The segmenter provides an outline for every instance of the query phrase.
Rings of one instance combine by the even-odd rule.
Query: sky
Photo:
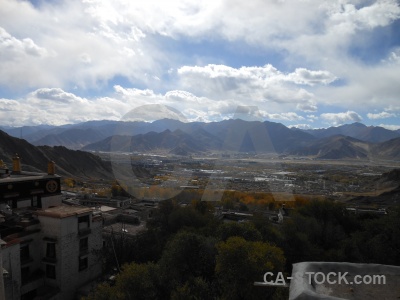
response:
[[[155,105],[165,105],[179,111],[187,121],[218,121],[235,117],[238,108],[247,112],[248,117],[282,123],[288,126],[302,128],[320,128],[356,122],[400,130],[400,4],[398,0],[324,0],[202,0],[159,1],[155,0],[73,0],[33,1],[0,0],[0,126],[15,126],[49,124],[54,125],[72,124],[92,120],[120,120],[132,110],[138,110]]]

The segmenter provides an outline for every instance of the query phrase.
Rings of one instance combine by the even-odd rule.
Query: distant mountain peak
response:
[[[366,125],[360,122],[353,122],[355,123],[347,124],[345,124],[349,126],[364,127],[368,127]]]

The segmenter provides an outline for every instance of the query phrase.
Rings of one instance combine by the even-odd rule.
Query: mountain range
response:
[[[400,137],[400,130],[394,131],[386,129],[382,127],[376,126],[367,126],[361,123],[357,122],[352,124],[347,124],[336,127],[331,127],[324,129],[317,129],[303,130],[308,133],[309,133],[318,138],[324,138],[337,135],[342,135],[347,136],[358,139],[362,141],[373,143],[378,143],[388,141],[388,140]]]
[[[13,137],[0,130],[0,158],[11,170],[12,164],[12,158],[16,152],[21,159],[22,169],[26,171],[39,172],[47,172],[47,161],[55,161],[57,166],[57,174],[69,177],[79,177],[83,179],[96,178],[111,179],[112,169],[110,164],[101,160],[98,156],[84,151],[71,150],[63,146],[57,146],[53,147],[47,146],[41,146],[37,147],[22,139]]]
[[[262,153],[266,152],[289,155],[306,156],[321,159],[370,159],[379,158],[400,160],[400,131],[389,130],[378,126],[367,126],[360,123],[356,123],[322,129],[303,130],[287,127],[282,124],[273,122],[246,121],[239,119],[208,123],[200,122],[185,123],[180,121],[168,119],[163,119],[150,123],[146,122],[98,121],[91,121],[73,125],[55,126],[38,126],[17,128],[3,127],[3,130],[14,136],[21,136],[34,145],[41,146],[45,145],[52,146],[60,145],[72,149],[80,149],[86,151],[117,151],[130,152],[134,151],[143,152],[167,151],[172,154],[185,155],[210,151],[224,151]]]
[[[371,143],[367,142],[347,136],[339,135],[329,137],[320,139],[304,147],[300,147],[295,150],[290,152],[291,155],[304,156],[311,156],[320,159],[377,159],[400,160],[400,138],[391,139],[391,140],[380,143]]]

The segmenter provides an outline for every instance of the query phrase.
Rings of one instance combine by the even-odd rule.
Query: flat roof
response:
[[[46,216],[56,218],[64,218],[76,215],[79,215],[93,212],[93,209],[86,207],[74,206],[60,205],[62,206],[58,206],[42,210],[40,210],[36,211],[36,214],[40,216]]]
[[[11,172],[5,177],[0,177],[0,184],[3,183],[15,182],[31,180],[35,180],[53,178],[60,178],[60,176],[58,175],[48,175],[47,173],[31,172],[23,171],[19,173],[15,173]]]

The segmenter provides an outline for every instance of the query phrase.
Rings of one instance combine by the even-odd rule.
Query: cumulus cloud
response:
[[[301,84],[310,85],[312,86],[318,84],[326,84],[324,85],[331,83],[337,79],[335,76],[328,71],[316,71],[308,70],[304,68],[297,68],[294,72],[287,75],[287,78],[297,84]]]
[[[101,97],[89,99],[80,97],[59,88],[43,88],[33,91],[22,98],[13,100],[7,99],[0,99],[0,117],[3,125],[15,126],[44,124],[59,125],[75,123],[93,120],[105,119],[118,120],[132,107],[122,99],[106,97]],[[16,114],[8,113],[16,110]]]
[[[392,52],[391,52],[388,59],[389,62],[398,63],[396,64],[400,63],[400,49],[397,50]]]
[[[18,111],[21,110],[21,107],[18,101],[8,99],[0,98],[0,112],[14,111]]]
[[[397,106],[399,93],[398,76],[400,70],[399,51],[396,45],[371,64],[364,64],[361,59],[354,59],[354,49],[368,47],[379,29],[388,35],[392,24],[400,19],[400,7],[397,0],[358,1],[339,0],[325,1],[316,0],[298,1],[255,0],[230,2],[222,0],[174,0],[163,2],[156,0],[141,1],[107,0],[73,1],[42,1],[36,8],[28,1],[2,0],[0,8],[0,86],[11,90],[36,91],[16,101],[28,110],[24,118],[33,122],[51,119],[56,112],[62,114],[57,122],[69,122],[103,115],[115,118],[135,106],[156,103],[180,106],[192,119],[205,118],[204,113],[224,119],[243,103],[258,106],[260,111],[283,120],[294,120],[296,116],[283,114],[295,111],[316,112],[320,106],[348,111],[356,110],[364,114],[370,111],[383,111],[386,107]],[[189,46],[203,41],[220,43],[232,47],[241,44],[245,49],[239,56],[249,50],[265,51],[266,59],[257,66],[232,67],[222,58],[204,58],[192,47],[173,46],[183,42]],[[110,97],[89,97],[92,90],[105,89]],[[45,109],[49,110],[35,118],[29,116],[28,109]],[[322,120],[337,122],[351,117],[328,116]],[[113,85],[121,78],[128,88],[116,85],[110,92],[107,84]],[[275,53],[283,58],[278,71],[274,61]],[[69,102],[81,112],[70,108],[69,115],[66,107]],[[77,87],[77,95],[69,93],[72,87]]]
[[[295,121],[304,120],[304,117],[301,116],[293,112],[286,112],[288,113],[272,114],[265,114],[266,117],[273,120]]]
[[[245,107],[242,102],[233,99],[217,100],[199,96],[183,90],[172,90],[161,94],[148,89],[126,88],[116,85],[112,97],[101,97],[85,98],[59,88],[41,88],[29,93],[24,97],[16,100],[6,99],[0,99],[0,109],[2,121],[2,125],[9,125],[13,126],[47,124],[58,125],[95,120],[109,119],[116,120],[124,119],[135,120],[144,119],[149,120],[158,119],[158,116],[167,116],[166,111],[162,108],[169,107],[168,113],[175,111],[175,114],[168,114],[175,119],[193,121],[202,121],[207,122],[233,118],[239,118],[249,120],[273,120],[291,122],[305,120],[304,117],[294,112],[287,112],[273,111],[269,106],[268,111],[256,105],[252,105],[250,100]],[[9,114],[8,111],[18,111],[18,114]]]
[[[290,128],[305,129],[312,129],[312,126],[309,124],[295,124],[297,125],[293,125],[287,126]]]
[[[378,113],[368,113],[367,116],[369,119],[382,119],[386,118],[395,117],[396,115],[392,113],[389,113],[385,111]]]
[[[315,95],[301,86],[305,84],[309,85],[328,84],[336,79],[334,75],[324,71],[313,71],[305,69],[297,69],[292,73],[283,73],[276,68],[269,64],[259,67],[258,66],[234,68],[229,66],[209,64],[205,66],[183,66],[177,70],[181,85],[184,89],[203,96],[219,100],[234,99],[250,105],[256,105],[263,109],[272,105],[273,111],[280,106],[286,109],[296,109],[307,112],[315,112],[317,108]]]
[[[42,75],[31,81],[36,86],[43,84],[44,79],[50,80],[62,87],[71,79],[71,73],[77,85],[85,87],[109,80],[118,75],[126,76],[130,80],[143,80],[142,73],[160,73],[164,63],[170,64],[166,68],[174,67],[174,63],[169,61],[172,56],[163,54],[168,50],[160,44],[156,37],[161,36],[175,40],[186,39],[200,41],[212,37],[230,42],[237,41],[280,52],[284,51],[295,60],[298,54],[315,62],[340,57],[360,31],[370,31],[378,27],[388,26],[400,17],[400,8],[397,0],[384,0],[355,4],[340,0],[330,1],[309,0],[292,2],[269,0],[265,1],[253,0],[244,2],[236,1],[233,6],[230,1],[218,0],[193,1],[189,0],[172,0],[165,3],[156,0],[142,1],[104,0],[43,2],[39,7],[34,7],[27,1],[3,0],[0,10],[0,18],[8,37],[27,51],[43,56],[52,53],[42,62],[25,58],[20,63],[14,62],[13,68],[22,68],[23,63],[42,69]],[[310,71],[303,67],[297,69],[292,75],[294,82],[307,85],[331,83],[335,78],[332,73],[325,70]],[[343,49],[335,56],[331,57],[337,49]]]
[[[23,56],[29,55],[39,57],[43,57],[47,55],[47,51],[46,49],[35,44],[35,43],[31,38],[18,39],[10,35],[4,28],[0,27],[0,49],[2,53],[2,57],[6,59],[14,60],[18,59],[22,59]]]
[[[122,10],[118,13],[118,8],[109,2],[107,7],[94,1],[86,1],[44,2],[38,7],[34,7],[27,1],[21,1],[3,0],[0,9],[0,17],[2,24],[0,31],[0,51],[2,56],[9,59],[0,59],[0,84],[5,84],[13,88],[24,86],[38,88],[48,85],[63,87],[77,86],[81,88],[95,88],[118,76],[122,76],[132,80],[145,82],[149,80],[142,74],[156,72],[158,68],[154,63],[164,55],[155,47],[149,45],[152,43],[130,18],[125,18]]]
[[[66,92],[59,88],[42,88],[35,91],[31,94],[32,96],[38,99],[55,101],[57,102],[61,102],[71,104],[79,102],[83,102],[86,101],[82,98],[75,95],[71,93]]]
[[[311,102],[307,102],[309,103],[301,103],[297,104],[296,108],[299,110],[306,112],[315,112],[319,109],[318,108],[315,103]]]
[[[352,27],[359,29],[368,29],[372,28],[385,26],[400,17],[400,9],[398,4],[396,1],[378,0],[368,6],[360,7],[358,10],[355,5],[349,3],[341,5],[341,9],[332,12],[331,17],[332,22],[352,24]]]
[[[385,124],[381,124],[378,126],[391,130],[400,130],[400,125],[393,125]]]
[[[168,101],[179,103],[183,103],[204,104],[209,100],[204,97],[198,97],[191,93],[186,91],[176,90],[172,90],[174,91],[168,91],[165,95],[165,99]]]
[[[324,113],[319,116],[328,123],[332,125],[339,125],[348,122],[359,122],[363,119],[362,118],[359,114],[353,111],[346,111],[348,112],[332,113]]]

